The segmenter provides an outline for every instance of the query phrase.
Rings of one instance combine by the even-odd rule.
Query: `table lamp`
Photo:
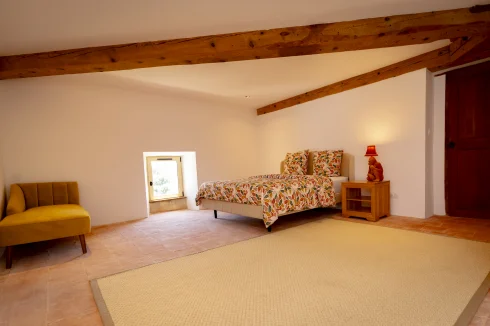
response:
[[[367,148],[365,156],[369,156],[368,166],[369,166],[367,177],[367,180],[373,182],[378,182],[383,181],[384,177],[383,172],[383,168],[381,164],[376,160],[374,156],[378,156],[375,145],[368,145]]]

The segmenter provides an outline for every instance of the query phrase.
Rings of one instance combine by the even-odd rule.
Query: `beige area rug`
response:
[[[94,295],[105,325],[334,325],[467,325],[489,289],[488,275],[490,268],[490,244],[370,225],[326,219],[223,247],[117,274],[92,281]]]

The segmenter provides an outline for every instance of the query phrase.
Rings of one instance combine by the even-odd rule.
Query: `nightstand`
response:
[[[375,182],[363,181],[351,181],[342,183],[342,216],[347,217],[352,216],[364,218],[370,221],[378,221],[380,217],[386,216],[390,216],[390,181]]]

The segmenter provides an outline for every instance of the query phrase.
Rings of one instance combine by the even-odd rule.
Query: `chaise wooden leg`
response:
[[[214,217],[217,218],[217,210],[214,210]]]
[[[272,227],[270,226],[267,228],[268,232],[271,232],[272,231]]]
[[[5,250],[6,250],[6,269],[11,269],[12,263],[12,246],[7,246]]]
[[[86,243],[85,238],[86,237],[82,234],[83,235],[79,235],[79,237],[82,249],[83,254],[87,253]]]

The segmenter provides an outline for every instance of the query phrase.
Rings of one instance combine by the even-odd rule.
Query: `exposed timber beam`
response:
[[[487,38],[483,36],[474,36],[472,37],[466,37],[460,38],[450,44],[449,62],[453,62],[457,60],[472,50]]]
[[[478,36],[455,40],[449,45],[382,68],[350,78],[283,100],[257,109],[257,115],[266,114],[320,98],[381,81],[387,79],[424,68],[431,70],[446,66],[455,62],[480,44],[487,41],[484,37]]]
[[[357,20],[344,22],[216,35],[163,41],[136,43],[29,54],[0,57],[0,79],[6,79],[69,74],[121,70],[162,66],[209,63],[283,57],[410,45],[475,35],[486,35],[490,30],[490,5],[482,5],[469,8]]]
[[[456,59],[437,66],[428,68],[432,72],[441,72],[448,69],[469,64],[470,63],[488,59],[490,58],[490,36],[484,40],[484,41],[477,45],[470,51],[467,52],[463,55]]]

